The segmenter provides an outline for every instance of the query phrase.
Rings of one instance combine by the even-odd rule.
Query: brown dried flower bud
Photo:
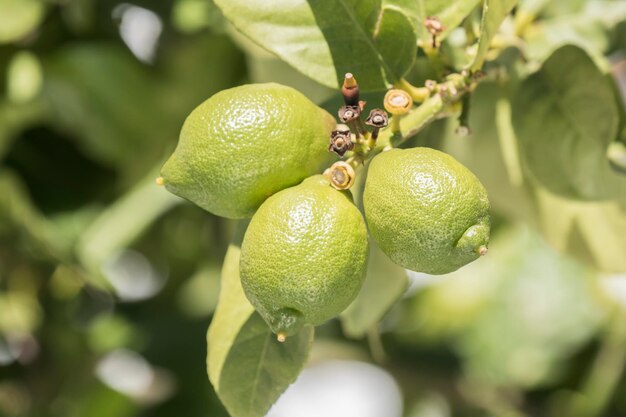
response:
[[[342,123],[348,123],[358,119],[361,114],[361,110],[359,106],[351,106],[345,105],[340,108],[338,112],[338,116]]]
[[[354,149],[354,144],[351,139],[351,135],[350,130],[335,130],[331,132],[329,151],[336,153],[339,157],[343,157],[347,151]]]
[[[377,139],[380,128],[385,128],[388,124],[388,115],[384,110],[380,109],[372,109],[365,123],[367,125],[374,127],[371,137],[373,141]]]
[[[368,117],[365,122],[366,125],[375,127],[376,128],[382,128],[387,126],[388,122],[388,115],[384,110],[380,109],[372,109]]]

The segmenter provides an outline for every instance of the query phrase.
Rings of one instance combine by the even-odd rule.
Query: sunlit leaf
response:
[[[306,75],[327,86],[337,88],[347,71],[356,75],[363,90],[382,89],[406,73],[415,59],[416,35],[411,22],[404,13],[390,6],[383,5],[380,0],[333,0],[329,1],[311,0],[286,0],[267,2],[251,2],[243,0],[217,0],[216,3],[234,26],[248,37],[290,64]]]
[[[540,70],[523,82],[513,102],[513,122],[516,134],[520,142],[520,150],[525,164],[532,175],[552,192],[567,197],[588,200],[612,198],[626,194],[626,177],[613,169],[606,154],[608,145],[617,136],[618,112],[610,82],[598,69],[584,51],[574,46],[565,46],[557,51],[548,59]]]
[[[224,261],[222,272],[221,292],[217,308],[207,335],[208,352],[207,359],[207,366],[209,378],[220,399],[232,417],[262,417],[284,391],[296,378],[305,364],[312,344],[314,331],[312,327],[306,327],[296,335],[288,338],[284,343],[280,343],[264,321],[249,303],[243,292],[239,278],[240,241],[243,234],[240,229],[239,237],[230,245]]]

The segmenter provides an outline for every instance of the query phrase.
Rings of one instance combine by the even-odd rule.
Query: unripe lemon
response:
[[[305,180],[299,185],[279,192],[265,201],[251,220],[242,243],[240,267],[241,280],[246,296],[279,338],[294,334],[304,325],[318,325],[335,316],[345,309],[356,296],[364,280],[368,250],[367,230],[363,217],[352,201],[348,192],[335,190],[322,175],[316,175]]]
[[[370,165],[363,196],[363,206],[370,233],[382,250],[398,265],[411,270],[433,274],[444,274],[455,270],[486,253],[490,228],[489,205],[486,190],[473,173],[449,155],[433,149],[420,147],[406,150],[396,149],[375,156]]]
[[[241,218],[250,217],[265,199],[280,190],[299,183],[305,178],[317,172],[329,162],[328,138],[336,123],[333,117],[295,89],[276,83],[244,85],[219,92],[198,106],[187,118],[182,128],[178,145],[174,153],[162,168],[160,181],[170,191],[217,215],[230,218]]]

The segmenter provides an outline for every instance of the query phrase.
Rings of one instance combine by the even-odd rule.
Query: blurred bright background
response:
[[[218,298],[220,266],[236,223],[217,218],[153,185],[160,166],[174,147],[184,118],[194,107],[217,91],[248,82],[277,81],[297,88],[334,113],[340,94],[313,82],[235,33],[209,0],[136,1],[102,0],[0,0],[0,417],[227,416],[208,381],[205,367],[206,331]],[[503,107],[495,100],[470,114],[471,137],[458,137],[451,121],[438,121],[418,136],[418,142],[449,151],[474,171],[487,186],[493,204],[494,228],[489,255],[455,273],[437,278],[408,272],[409,285],[390,277],[396,296],[403,294],[377,328],[360,335],[348,318],[319,327],[309,365],[267,417],[436,417],[469,416],[528,417],[626,416],[626,201],[609,203],[573,203],[527,185],[504,159],[507,153],[502,126],[494,126],[495,116]],[[623,63],[626,46],[626,22],[615,25],[603,51]],[[473,94],[472,101],[494,94],[497,85],[488,81]],[[385,259],[372,258],[379,274],[391,273]],[[626,64],[613,74],[626,80]],[[370,94],[367,100],[379,104],[382,94]],[[423,79],[418,66],[412,77]]]

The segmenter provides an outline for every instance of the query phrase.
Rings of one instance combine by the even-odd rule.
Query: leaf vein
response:
[[[257,394],[257,389],[259,385],[259,381],[263,360],[263,359],[266,354],[270,341],[272,337],[272,333],[269,331],[265,337],[265,342],[262,349],[260,356],[259,354],[260,359],[258,362],[255,372],[255,376],[253,380],[253,390],[251,394],[249,404],[248,411],[248,415],[253,415],[253,410]]]

